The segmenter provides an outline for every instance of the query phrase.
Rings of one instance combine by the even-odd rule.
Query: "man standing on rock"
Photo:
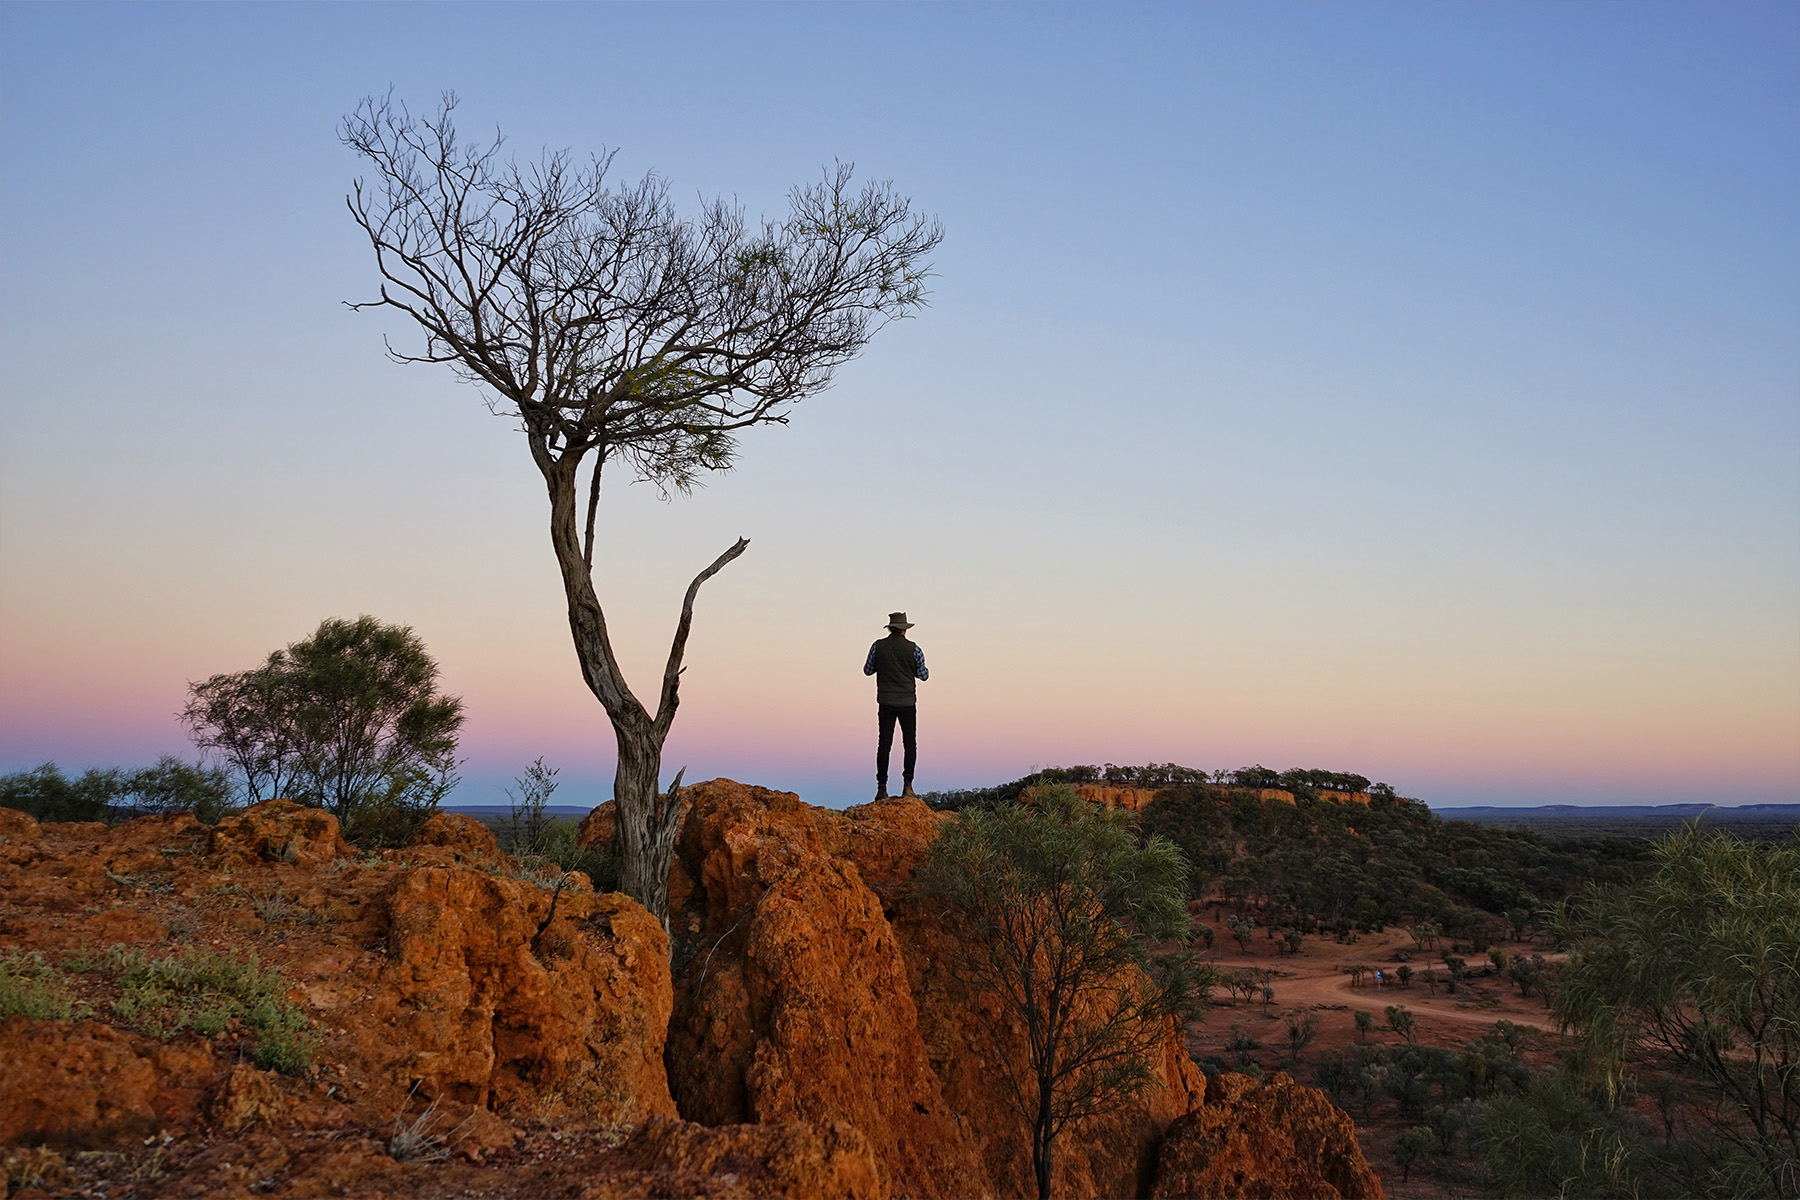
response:
[[[912,627],[905,612],[890,613],[887,637],[877,640],[871,647],[864,665],[864,675],[876,675],[878,708],[877,799],[886,799],[889,764],[895,722],[899,723],[903,735],[904,755],[903,771],[904,797],[916,796],[913,786],[916,762],[916,681],[929,679],[922,649],[907,638],[904,631]]]

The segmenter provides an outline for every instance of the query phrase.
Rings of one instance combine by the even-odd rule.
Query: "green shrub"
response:
[[[121,771],[89,769],[76,780],[66,779],[54,762],[47,762],[34,769],[0,776],[0,806],[24,812],[41,821],[54,822],[105,821],[114,819],[114,806],[124,789],[124,777]]]
[[[153,960],[143,952],[114,948],[122,995],[114,1007],[115,1016],[165,1034],[186,1026],[204,1034],[222,1031],[235,1016],[256,1032],[255,1061],[258,1066],[290,1073],[311,1063],[321,1039],[300,1007],[285,1000],[286,986],[277,968],[261,966],[254,955],[244,962],[229,954],[189,946],[177,955]]]
[[[66,983],[54,968],[48,964],[41,953],[10,951],[0,956],[0,1017],[21,1016],[36,1020],[70,1020],[75,1008]]]

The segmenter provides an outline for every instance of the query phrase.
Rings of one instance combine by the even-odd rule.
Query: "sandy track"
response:
[[[1387,1005],[1404,1005],[1417,1017],[1428,1017],[1484,1025],[1503,1019],[1522,1025],[1554,1031],[1557,1026],[1547,1013],[1518,1012],[1510,1005],[1503,1009],[1460,1008],[1451,996],[1433,994],[1421,987],[1404,988],[1367,986],[1354,989],[1345,975],[1297,972],[1289,978],[1276,978],[1277,1002],[1286,1007],[1310,1004],[1339,1004],[1371,1010],[1379,1017]],[[1281,963],[1267,964],[1279,968]]]

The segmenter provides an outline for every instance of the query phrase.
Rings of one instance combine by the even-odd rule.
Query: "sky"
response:
[[[490,803],[536,757],[562,769],[557,803],[595,803],[611,794],[612,731],[578,674],[547,530],[547,501],[521,435],[446,368],[392,363],[382,345],[417,338],[395,318],[344,305],[374,294],[373,256],[343,204],[361,166],[336,129],[362,97],[388,91],[420,110],[454,89],[466,133],[504,132],[517,155],[614,150],[617,179],[658,172],[689,211],[720,194],[764,214],[840,159],[943,220],[929,308],[884,330],[785,426],[751,432],[736,468],[685,499],[615,485],[603,503],[597,581],[630,680],[651,695],[688,580],[741,534],[751,547],[702,590],[665,775],[728,776],[837,806],[872,796],[875,697],[859,666],[892,609],[907,610],[932,672],[920,690],[920,790],[1000,783],[1047,764],[1164,762],[1354,770],[1437,805],[1800,801],[1800,8],[1793,5],[586,5],[11,5],[0,19],[0,769],[134,765],[192,750],[176,717],[190,680],[247,668],[330,617],[366,613],[416,630],[467,707],[459,803]]]

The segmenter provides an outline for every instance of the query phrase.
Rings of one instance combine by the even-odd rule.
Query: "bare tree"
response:
[[[923,305],[928,255],[942,239],[942,228],[882,182],[853,188],[851,167],[839,164],[815,184],[791,190],[787,216],[750,225],[737,204],[714,199],[691,218],[679,217],[659,176],[615,187],[609,181],[610,153],[578,164],[564,150],[525,165],[502,155],[503,138],[464,146],[453,127],[454,95],[446,95],[434,116],[418,118],[391,98],[366,100],[342,123],[341,138],[371,164],[373,181],[358,180],[347,206],[371,242],[382,283],[379,299],[351,307],[389,307],[409,316],[426,335],[418,353],[388,348],[398,362],[443,363],[483,390],[493,411],[516,418],[549,494],[551,542],[564,584],[572,637],[584,679],[611,719],[619,749],[616,776],[621,887],[664,920],[678,797],[658,797],[662,748],[674,719],[694,600],[701,585],[747,548],[741,538],[694,578],[683,601],[653,713],[633,694],[620,669],[592,577],[595,526],[603,472],[609,463],[665,491],[689,491],[707,472],[728,469],[736,452],[735,432],[761,423],[785,423],[790,405],[824,389],[881,325]]]

